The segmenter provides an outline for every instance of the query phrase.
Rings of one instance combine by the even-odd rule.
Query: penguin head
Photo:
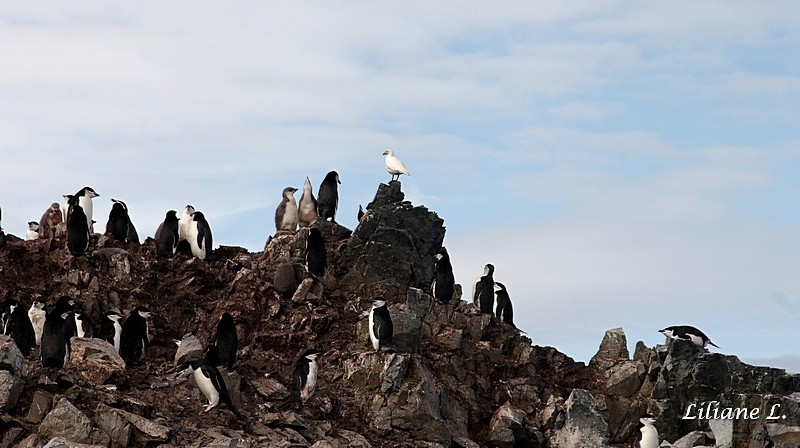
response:
[[[28,222],[28,229],[32,231],[38,231],[39,229],[39,223],[35,221],[32,221]]]
[[[101,196],[97,193],[96,193],[94,189],[88,186],[87,186],[78,191],[75,196],[85,196],[91,198],[97,197]]]
[[[67,311],[73,311],[76,301],[71,297],[66,295],[59,298],[56,302],[54,309],[60,313]]]
[[[34,300],[32,303],[31,308],[42,310],[44,309],[45,305],[43,302]]]
[[[386,149],[383,154],[385,156],[394,156],[394,154],[393,150],[389,149]]]
[[[191,205],[186,205],[184,212],[184,214],[191,215],[194,213],[195,213],[195,208]]]
[[[20,302],[15,299],[6,299],[2,304],[1,308],[5,311],[7,308],[9,314],[13,313],[17,307],[18,308],[20,306]]]
[[[669,338],[675,338],[674,332],[675,326],[671,326],[658,331],[661,333],[665,336]]]
[[[486,264],[484,270],[484,274],[485,276],[494,274],[493,273],[495,268],[494,267],[492,264]]]
[[[222,322],[231,324],[235,324],[235,322],[232,316],[232,315],[227,312],[224,312],[220,317],[219,321]]]
[[[385,300],[381,299],[375,299],[373,303],[372,308],[375,309],[381,308],[386,306],[386,304]]]
[[[641,424],[645,425],[645,426],[649,425],[653,425],[656,421],[656,420],[653,415],[648,412],[643,415],[640,419]]]
[[[283,189],[282,196],[284,199],[289,200],[293,199],[293,194],[299,189],[292,187],[287,187]]]
[[[313,363],[320,354],[320,352],[316,350],[309,350],[304,353],[303,357],[309,361]]]
[[[117,322],[122,318],[121,314],[115,311],[108,311],[105,315],[105,317],[113,322]]]
[[[445,247],[441,247],[440,249],[435,256],[436,260],[449,259],[449,255]]]
[[[112,202],[114,203],[112,207],[112,211],[114,209],[121,209],[127,212],[128,209],[126,204],[122,201],[111,198]]]
[[[56,211],[60,211],[60,204],[56,202],[55,202],[53,203],[52,203],[50,208]]]
[[[202,360],[192,360],[190,361],[186,361],[179,366],[177,372],[174,377],[176,378],[185,377],[191,375],[194,371],[200,367]]]
[[[203,221],[205,220],[204,215],[203,213],[199,211],[196,211],[191,214],[192,218],[192,220],[198,222]]]
[[[494,291],[496,292],[503,291],[506,289],[504,285],[502,283],[496,282],[494,284]]]
[[[170,210],[166,213],[165,220],[178,220],[177,216],[177,212],[174,210]]]
[[[331,183],[335,182],[336,183],[341,184],[341,182],[338,173],[335,171],[330,171],[326,176],[323,182]]]
[[[137,314],[143,318],[147,319],[156,314],[150,310],[146,307],[141,305],[136,307],[135,307],[131,314]]]

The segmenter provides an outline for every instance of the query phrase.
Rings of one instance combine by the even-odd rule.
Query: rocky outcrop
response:
[[[181,253],[172,258],[157,258],[152,238],[139,247],[95,236],[87,256],[72,258],[58,239],[30,243],[8,236],[0,250],[0,300],[12,294],[28,302],[36,298],[51,303],[64,293],[75,297],[82,311],[98,323],[108,308],[128,312],[141,303],[159,314],[151,320],[151,343],[143,363],[125,365],[108,343],[75,337],[69,363],[61,370],[41,368],[36,348],[27,361],[8,337],[0,338],[0,446],[116,446],[249,447],[272,446],[313,447],[628,447],[636,441],[638,418],[649,409],[655,414],[662,439],[676,444],[710,444],[796,446],[800,425],[798,378],[779,370],[744,365],[734,357],[707,353],[685,344],[650,348],[639,342],[631,359],[623,329],[610,329],[588,367],[549,347],[536,346],[527,335],[458,299],[449,310],[431,298],[429,288],[436,253],[444,240],[444,222],[435,213],[405,201],[399,182],[381,185],[364,218],[354,231],[321,219],[314,224],[324,237],[328,263],[321,278],[307,275],[303,261],[308,229],[271,235],[262,253],[221,245],[214,261],[202,261]],[[207,401],[192,380],[173,378],[179,363],[202,356],[224,311],[234,316],[239,334],[239,355],[233,373],[221,368],[236,413],[223,405],[206,413],[201,410]],[[710,400],[761,409],[761,419],[686,422],[680,418],[690,404]],[[304,403],[290,402],[294,362],[308,349],[318,350],[319,377],[315,393]],[[373,298],[386,298],[395,328],[393,345],[375,352],[367,337],[367,317]],[[787,419],[771,420],[765,418],[776,405]]]

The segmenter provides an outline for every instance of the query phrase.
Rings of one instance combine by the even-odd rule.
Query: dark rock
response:
[[[43,448],[103,448],[107,445],[99,445],[79,443],[73,442],[65,438],[61,437],[55,437],[48,442]]]
[[[23,391],[24,383],[20,378],[5,370],[0,370],[0,410],[11,410],[17,403]]]
[[[595,448],[608,447],[609,437],[608,425],[601,414],[597,409],[597,404],[594,398],[586,390],[574,389],[565,403],[566,409],[564,425],[555,435],[554,442],[556,446],[568,448]]]
[[[185,362],[202,359],[204,355],[204,350],[200,341],[196,336],[190,333],[186,333],[181,339],[176,351],[173,364],[176,367],[181,365]]]
[[[627,346],[627,341],[623,328],[615,328],[606,331],[598,351],[590,361],[590,366],[594,366],[600,370],[604,370],[609,368],[617,362],[629,360],[629,352]]]
[[[498,448],[506,448],[525,447],[536,448],[544,446],[542,436],[533,430],[530,423],[527,419],[525,413],[518,409],[515,409],[508,401],[493,414],[490,424],[490,429],[488,441]]]
[[[42,390],[35,390],[32,401],[27,414],[26,420],[32,423],[37,424],[41,422],[50,409],[53,397],[52,394]]]
[[[79,338],[75,337],[70,340],[71,350],[70,357],[65,368],[74,368],[84,381],[97,385],[106,384],[110,379],[124,375],[126,364],[111,344],[106,341],[95,338]]]
[[[10,336],[4,335],[0,335],[0,370],[10,371],[14,376],[21,376],[25,358]]]
[[[91,443],[93,425],[91,420],[73,405],[70,401],[65,398],[61,398],[50,412],[45,417],[38,428],[38,434],[42,437],[49,440],[56,437],[60,437],[72,442],[81,443]]]

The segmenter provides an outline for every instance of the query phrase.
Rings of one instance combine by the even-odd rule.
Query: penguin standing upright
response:
[[[165,219],[159,227],[156,232],[155,238],[156,242],[156,252],[158,256],[167,257],[171,257],[176,253],[179,241],[179,220],[177,217],[177,213],[175,210],[171,210],[166,213]]]
[[[326,176],[320,185],[318,192],[317,205],[317,211],[318,217],[324,220],[330,218],[332,222],[335,222],[335,217],[338,207],[338,184],[341,184],[338,173],[335,171],[330,171]]]
[[[111,199],[113,204],[106,227],[106,233],[111,233],[116,240],[123,242],[131,242],[139,245],[138,235],[131,221],[127,205],[122,200]]]
[[[63,207],[61,207],[62,215],[62,220],[65,224],[68,220],[69,212],[69,210],[72,200],[73,195],[69,194],[62,195],[62,196],[64,200],[63,203]]]
[[[684,325],[679,326],[671,326],[658,331],[663,334],[668,338],[672,340],[682,339],[683,340],[688,340],[700,347],[704,348],[709,344],[715,347],[721,348],[715,344],[700,330],[692,326]]]
[[[92,189],[93,188],[87,186],[78,191],[71,199],[70,206],[75,205],[75,202],[82,207],[87,222],[87,226],[90,230],[90,232],[93,231],[93,204],[92,199],[101,196]]]
[[[127,362],[139,362],[146,356],[146,349],[149,345],[149,325],[148,320],[153,314],[146,306],[137,306],[131,312],[122,326],[120,338],[120,356]]]
[[[213,258],[212,246],[213,246],[211,229],[202,212],[196,210],[192,215],[192,221],[189,226],[187,239],[191,247],[192,254],[197,258],[205,260]]]
[[[452,267],[449,255],[446,249],[443,246],[435,256],[436,260],[435,272],[431,287],[431,291],[434,298],[442,303],[447,304],[451,301],[455,292],[455,281]]]
[[[502,321],[512,326],[515,326],[513,322],[513,307],[508,293],[506,287],[501,283],[497,282],[494,284],[495,300],[495,308],[494,313],[497,319]]]
[[[79,337],[83,337],[90,338],[94,337],[94,332],[92,327],[92,323],[89,317],[84,313],[79,312],[75,312],[74,317],[76,328],[76,335]]]
[[[189,231],[192,220],[192,216],[195,212],[195,208],[191,205],[186,205],[182,216],[179,221],[179,240],[187,240],[188,238]]]
[[[226,366],[229,372],[233,370],[233,366],[236,360],[238,348],[238,339],[236,327],[233,317],[229,313],[225,312],[221,316],[218,322],[216,332],[215,345],[217,349],[217,355],[222,364]]]
[[[640,429],[641,435],[640,448],[659,448],[659,438],[657,430],[654,425],[655,421],[656,421],[651,414],[646,414],[640,419],[640,423],[643,425]]]
[[[311,182],[307,176],[303,186],[303,192],[300,198],[298,208],[298,216],[300,228],[305,228],[309,227],[318,219],[317,208],[317,201],[313,194]]]
[[[224,379],[217,368],[208,360],[208,359],[204,358],[199,360],[186,361],[179,367],[180,371],[174,376],[179,377],[192,375],[196,384],[208,401],[208,404],[203,407],[203,412],[208,412],[217,406],[221,402],[227,405],[229,409],[235,413],[237,412],[233,405],[226,385]]]
[[[69,339],[76,335],[74,319],[73,317],[75,300],[68,296],[61,296],[57,301],[52,311],[47,314],[43,329],[41,348],[41,362],[44,367],[62,368],[68,359],[70,354],[70,348]]]
[[[30,350],[36,343],[36,338],[34,329],[24,309],[18,300],[14,299],[8,299],[0,304],[0,311],[3,321],[3,334],[10,336],[15,342],[21,353],[26,357],[30,354]]]
[[[90,232],[83,209],[79,204],[71,204],[67,225],[67,246],[70,252],[74,256],[78,256],[84,254],[88,248],[90,239]]]
[[[324,238],[318,228],[314,227],[310,229],[306,244],[306,253],[305,255],[307,271],[313,276],[319,278],[323,278],[326,265],[326,251]]]
[[[311,396],[316,388],[318,367],[316,360],[320,353],[315,350],[307,350],[300,358],[295,365],[293,376],[293,389],[290,397],[290,401],[299,401],[304,404]]]
[[[98,337],[110,343],[119,354],[120,349],[122,328],[120,321],[123,316],[119,313],[113,310],[108,312],[102,317],[98,333]]]
[[[57,202],[54,202],[44,213],[41,218],[39,224],[39,237],[44,239],[53,238],[56,234],[58,225],[63,221],[60,206]]]
[[[494,267],[491,263],[485,266],[483,275],[477,279],[474,286],[473,299],[473,303],[480,308],[481,313],[493,314],[494,310],[494,281],[493,279]]]
[[[28,227],[26,231],[26,241],[38,240],[40,237],[39,230],[40,226],[38,222],[34,221],[28,222]]]
[[[41,344],[42,334],[44,325],[46,318],[46,312],[44,309],[45,305],[42,301],[34,300],[28,311],[28,316],[33,328],[35,336],[35,342],[37,346]]]
[[[283,189],[282,195],[282,199],[275,211],[275,221],[276,231],[289,231],[294,232],[297,227],[299,218],[297,205],[294,196],[293,196],[297,189],[293,187],[287,187]]]
[[[373,303],[369,316],[369,336],[373,347],[377,352],[380,348],[384,348],[392,343],[393,333],[393,325],[386,302],[382,299],[376,299]]]

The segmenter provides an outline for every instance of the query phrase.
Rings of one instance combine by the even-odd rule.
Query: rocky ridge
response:
[[[272,236],[261,253],[221,246],[214,261],[206,262],[180,254],[168,260],[156,257],[152,238],[141,246],[123,245],[106,236],[94,237],[90,254],[73,259],[58,240],[22,241],[10,235],[0,235],[0,299],[19,297],[26,306],[35,298],[51,304],[62,294],[72,295],[95,323],[108,308],[127,312],[140,303],[159,313],[152,323],[153,341],[144,364],[127,366],[104,341],[73,338],[73,354],[63,370],[42,368],[34,353],[26,360],[9,338],[0,336],[0,447],[83,446],[142,446],[481,447],[575,447],[632,446],[638,435],[638,418],[649,409],[655,414],[660,437],[679,446],[758,446],[795,447],[800,443],[800,377],[777,369],[749,366],[732,356],[710,353],[684,342],[650,348],[639,342],[631,358],[622,328],[608,331],[590,364],[578,363],[553,348],[534,345],[528,336],[461,301],[450,314],[428,296],[435,255],[445,239],[444,221],[428,209],[405,202],[399,181],[380,186],[364,220],[352,231],[331,222],[316,222],[327,243],[328,266],[321,280],[304,277],[303,256],[308,229]],[[223,407],[203,414],[204,399],[196,387],[172,376],[179,361],[202,354],[223,311],[235,316],[240,342],[239,361],[234,372],[223,372],[240,416]],[[293,362],[309,347],[319,350],[320,379],[315,395],[304,405],[286,404]],[[396,328],[393,350],[373,352],[366,335],[367,312],[374,297],[386,298]],[[683,419],[689,405],[713,401],[762,411],[758,419]],[[785,419],[767,419],[776,403]],[[184,340],[178,349],[172,340]]]

